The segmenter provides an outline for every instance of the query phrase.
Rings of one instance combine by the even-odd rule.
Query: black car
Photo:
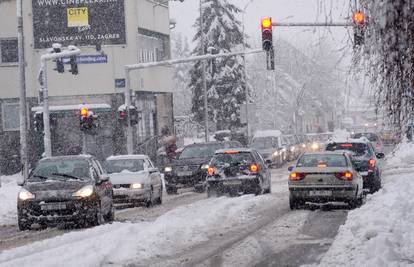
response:
[[[219,196],[224,193],[230,193],[230,195],[237,195],[245,193],[261,194],[263,193],[271,193],[271,174],[263,159],[257,151],[250,149],[225,149],[221,150],[218,150],[209,164],[207,180],[207,192],[209,197],[215,196]]]
[[[194,187],[199,191],[204,191],[206,174],[207,174],[208,165],[216,150],[227,148],[241,147],[242,145],[236,141],[225,141],[221,142],[215,142],[199,143],[186,146],[180,154],[178,158],[174,160],[170,166],[166,166],[164,170],[164,174],[167,194],[173,194],[177,193],[178,188],[189,187]]]
[[[370,190],[371,194],[377,191],[381,188],[381,163],[380,159],[384,158],[385,155],[382,153],[376,153],[371,143],[367,140],[362,142],[361,139],[350,139],[346,141],[336,142],[329,142],[326,146],[325,150],[329,151],[344,150],[349,151],[353,154],[351,158],[353,163],[358,171],[363,177],[363,187]]]
[[[39,161],[37,165],[23,184],[21,190],[18,195],[17,207],[18,213],[18,225],[20,230],[26,230],[30,229],[32,224],[39,224],[45,226],[49,224],[57,224],[69,222],[84,226],[91,225],[99,225],[105,221],[112,221],[114,217],[113,204],[113,188],[108,176],[103,170],[99,162],[91,156],[66,156],[46,158]]]

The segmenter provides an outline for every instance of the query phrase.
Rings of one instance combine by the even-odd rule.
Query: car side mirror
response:
[[[381,152],[377,152],[379,153],[376,153],[376,157],[379,159],[383,159],[385,156],[385,154]]]
[[[149,168],[148,170],[150,174],[154,173],[159,172],[158,168]]]
[[[288,169],[288,171],[293,171],[294,167],[295,166],[289,166]]]
[[[16,182],[18,186],[23,186],[25,182],[24,180],[17,180]]]
[[[266,159],[265,163],[267,164],[265,165],[271,165],[272,161],[270,159]]]
[[[105,175],[101,177],[98,182],[100,184],[106,182],[108,182],[110,179],[111,178],[107,175]]]

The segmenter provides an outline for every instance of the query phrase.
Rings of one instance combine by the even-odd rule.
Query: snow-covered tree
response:
[[[380,1],[364,0],[360,0],[360,4],[364,7],[367,15],[367,21],[365,39],[365,44],[361,50],[364,56],[363,66],[368,70],[375,91],[378,107],[385,107],[387,117],[391,118],[391,122],[397,129],[401,129],[408,120],[413,119],[414,111],[414,6],[412,1],[400,0],[384,0]],[[355,58],[360,58],[361,54],[357,54]]]
[[[173,79],[174,85],[174,114],[180,116],[185,115],[189,115],[191,112],[191,99],[192,93],[189,87],[190,78],[189,77],[189,72],[192,65],[188,64],[178,64],[174,65],[174,75]],[[190,56],[191,52],[189,46],[187,38],[184,38],[180,33],[172,36],[172,54],[173,58],[184,58]]]
[[[232,57],[230,58],[220,58],[206,63],[206,74],[208,98],[208,106],[209,120],[215,121],[218,129],[228,129],[235,126],[240,126],[240,106],[245,100],[245,81],[243,73],[242,57]],[[204,0],[202,6],[204,35],[205,34],[204,44],[201,44],[201,34],[199,18],[193,26],[198,30],[193,40],[196,44],[193,54],[198,56],[202,50],[204,55],[213,47],[216,53],[227,53],[232,51],[241,50],[243,39],[240,27],[241,23],[237,20],[236,16],[241,10],[226,0]],[[193,93],[192,108],[196,120],[200,123],[204,121],[204,98],[202,78],[202,62],[196,62],[190,72],[191,78],[190,87]]]

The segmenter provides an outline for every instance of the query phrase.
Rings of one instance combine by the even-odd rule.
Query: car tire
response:
[[[92,227],[93,226],[98,226],[104,223],[105,220],[103,214],[102,216],[102,211],[100,206],[98,206],[92,219],[90,223]]]
[[[255,194],[256,196],[264,194],[266,190],[263,187],[263,183],[261,179],[259,179],[259,184],[258,182]]]
[[[208,198],[219,197],[220,195],[218,191],[218,188],[216,187],[208,186],[207,189],[207,194]]]
[[[167,194],[171,195],[172,194],[177,194],[178,190],[177,187],[173,186],[166,186],[166,190]]]
[[[196,185],[195,184],[194,191],[197,193],[204,193],[206,190],[204,185],[198,185],[200,184]]]
[[[371,193],[374,193],[380,190],[381,188],[381,179],[377,177],[377,178],[372,186],[371,191]]]
[[[353,209],[361,207],[363,203],[363,198],[357,198],[359,199],[355,199],[348,202],[350,203],[348,203],[351,209]]]
[[[271,194],[272,191],[271,186],[270,184],[269,187],[269,188],[265,190],[265,192],[263,193],[267,194]]]
[[[290,193],[289,198],[289,205],[291,210],[296,210],[300,208],[302,204],[302,201],[299,201],[297,198],[293,197]]]
[[[151,187],[149,199],[146,201],[146,206],[147,208],[151,208],[153,205],[154,204],[153,199],[153,188]]]
[[[162,184],[160,187],[159,196],[156,201],[156,204],[161,205],[163,201],[163,189]]]
[[[23,221],[20,219],[18,219],[18,227],[20,231],[24,231],[32,229],[31,228],[31,223],[26,222],[28,221]]]
[[[108,213],[104,218],[106,222],[113,222],[115,218],[115,213],[113,205],[111,205],[110,211]]]

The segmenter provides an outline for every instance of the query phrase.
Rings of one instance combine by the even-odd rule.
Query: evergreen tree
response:
[[[243,73],[243,62],[241,57],[232,57],[228,58],[219,58],[206,63],[206,74],[208,98],[208,104],[209,120],[216,122],[218,130],[241,126],[240,119],[240,106],[245,100],[245,81]],[[192,54],[199,55],[203,50],[203,54],[207,54],[209,48],[214,48],[215,53],[227,53],[234,51],[241,50],[243,40],[240,28],[240,22],[236,19],[236,15],[240,12],[240,9],[224,0],[204,0],[202,5],[203,23],[205,37],[203,47],[201,43],[201,32],[198,18],[194,26],[198,30],[193,40],[197,44]],[[202,62],[196,62],[190,72],[191,79],[190,83],[190,87],[193,93],[192,106],[192,111],[196,120],[201,124],[204,120],[204,96],[202,78]]]
[[[174,86],[174,107],[175,115],[189,115],[191,112],[191,91],[189,85],[190,80],[188,75],[192,64],[178,64],[174,65],[174,74],[173,78]],[[173,58],[184,58],[190,56],[191,52],[189,46],[187,38],[183,38],[181,34],[172,35],[172,54]]]

